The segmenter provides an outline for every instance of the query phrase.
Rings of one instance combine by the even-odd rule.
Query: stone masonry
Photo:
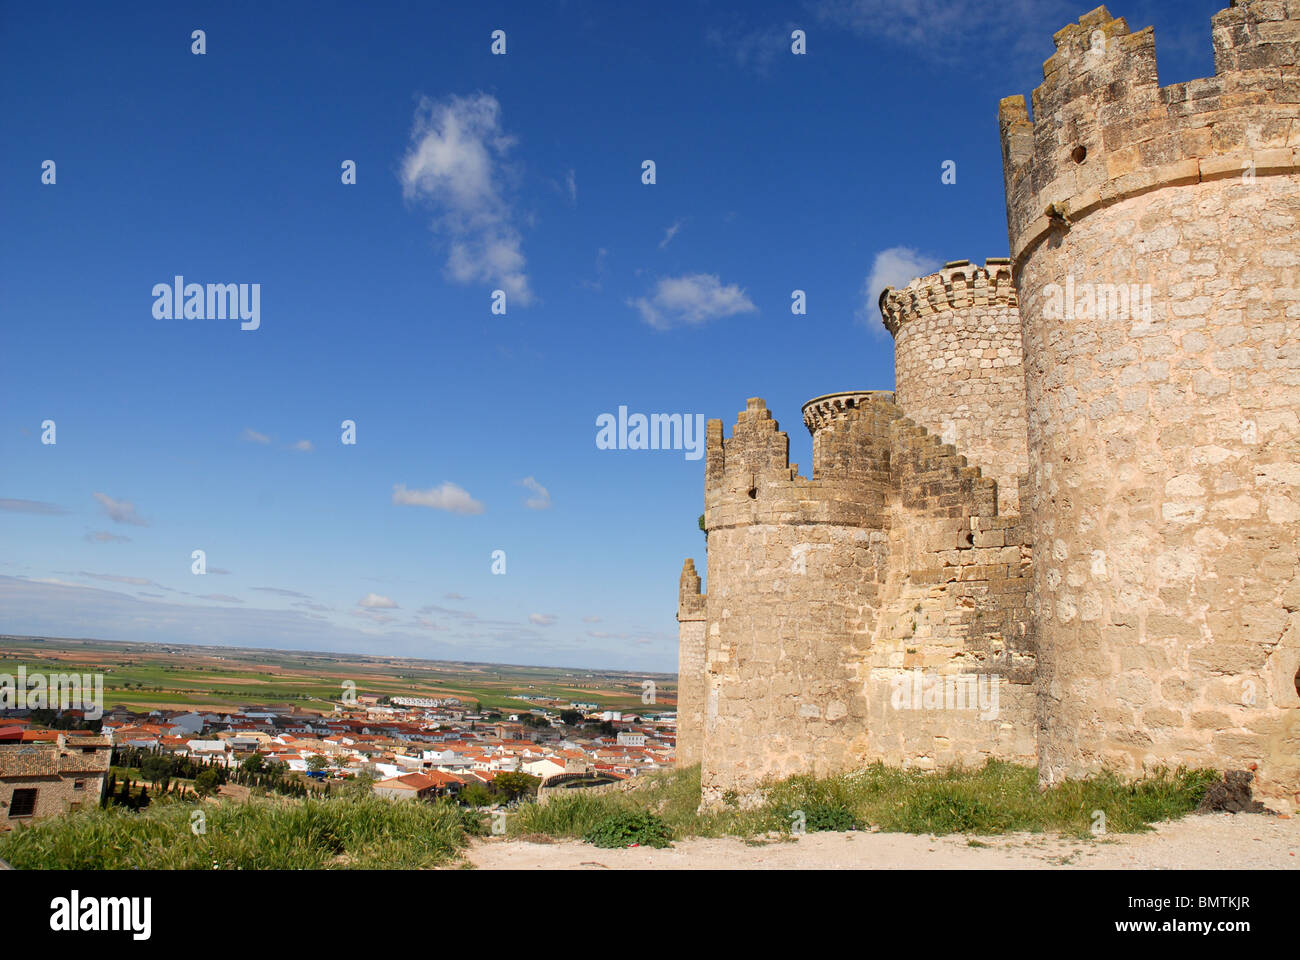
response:
[[[999,105],[1011,258],[958,262],[880,297],[882,320],[895,338],[896,390],[827,394],[804,405],[815,460],[807,479],[788,460],[788,440],[760,399],[750,399],[729,437],[710,420],[706,448],[707,594],[689,559],[680,579],[680,763],[701,763],[705,803],[750,795],[767,779],[808,772],[823,775],[876,761],[923,769],[996,757],[1037,765],[1044,785],[1106,769],[1128,776],[1179,765],[1255,769],[1257,794],[1279,810],[1300,805],[1300,58],[1300,0],[1243,0],[1213,17],[1216,77],[1159,87],[1152,30],[1135,33],[1101,7],[1059,31],[1030,115],[1022,96]]]

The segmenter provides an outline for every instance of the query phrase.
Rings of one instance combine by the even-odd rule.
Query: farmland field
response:
[[[228,647],[162,645],[79,639],[0,636],[0,674],[14,675],[22,665],[29,673],[103,673],[105,711],[121,704],[133,710],[292,705],[303,710],[329,712],[351,682],[357,695],[447,697],[479,702],[484,708],[527,709],[530,702],[518,699],[520,695],[597,703],[604,709],[636,711],[675,710],[676,679],[674,675],[425,660]],[[645,680],[654,682],[654,704],[642,704],[642,689]]]

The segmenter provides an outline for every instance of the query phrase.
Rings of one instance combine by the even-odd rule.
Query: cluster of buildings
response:
[[[334,713],[322,715],[285,708],[242,707],[231,711],[151,711],[142,715],[118,706],[104,714],[98,736],[39,728],[19,711],[0,721],[0,831],[12,825],[12,821],[60,813],[87,801],[97,804],[106,784],[113,747],[135,747],[233,768],[254,754],[283,765],[283,769],[320,778],[370,777],[377,796],[426,799],[456,795],[471,785],[489,786],[501,772],[521,772],[545,781],[558,776],[584,775],[608,781],[632,777],[671,766],[674,762],[676,715],[669,713],[643,717],[599,710],[596,704],[554,704],[583,714],[583,722],[565,725],[556,709],[534,707],[514,714],[476,713],[454,698],[401,698],[382,705],[370,697],[358,697],[356,703],[340,705]]]

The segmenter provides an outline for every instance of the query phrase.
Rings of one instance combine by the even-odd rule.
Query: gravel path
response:
[[[1158,824],[1150,834],[1116,834],[1095,841],[1030,834],[972,838],[961,835],[937,837],[892,833],[816,833],[794,840],[753,844],[734,839],[695,839],[678,842],[670,849],[637,848],[617,850],[601,849],[576,841],[541,843],[499,839],[476,840],[466,856],[471,864],[480,869],[866,869],[921,868],[1086,869],[1109,868],[1166,869],[1210,868],[1239,869],[1300,869],[1300,819],[1247,814],[1217,813]]]

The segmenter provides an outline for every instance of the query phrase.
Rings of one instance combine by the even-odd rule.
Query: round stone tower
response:
[[[876,602],[887,572],[885,518],[889,481],[890,423],[898,416],[888,394],[864,392],[820,398],[805,407],[805,418],[814,434],[813,476],[805,479],[788,460],[788,439],[759,398],[749,400],[730,437],[724,440],[721,420],[709,421],[706,438],[706,525],[708,545],[702,770],[703,803],[715,803],[731,792],[743,797],[766,778],[843,770],[864,754],[867,708],[863,686],[856,673],[876,618]]]
[[[1046,783],[1108,767],[1131,775],[1160,764],[1256,769],[1256,790],[1282,806],[1300,800],[1300,584],[1300,156],[1300,2],[1243,0],[1213,17],[1216,76],[1160,88],[1152,31],[1134,33],[1100,7],[1055,34],[1057,51],[1044,65],[1044,83],[1034,91],[1032,122],[1021,96],[1002,101],[1000,115],[1012,267],[1022,321],[1028,420],[1030,522],[1036,547],[1034,602],[1039,631],[1039,774]]]
[[[940,272],[914,280],[901,290],[885,288],[879,301],[883,322],[895,339],[896,402],[903,413],[950,445],[998,483],[998,504],[1000,513],[1019,513],[1018,479],[1026,473],[1028,462],[1020,321],[1009,259],[990,257],[982,268],[964,260],[948,262]]]

